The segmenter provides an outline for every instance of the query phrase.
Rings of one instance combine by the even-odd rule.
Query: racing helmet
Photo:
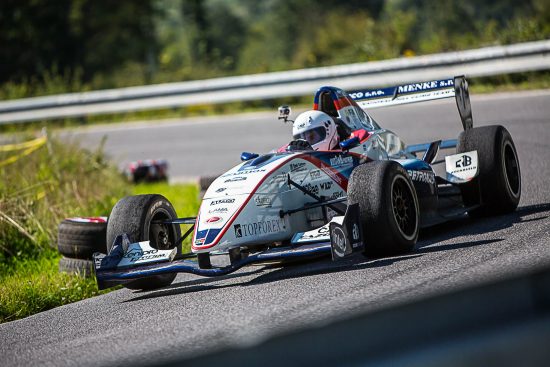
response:
[[[335,121],[327,114],[321,111],[313,110],[304,112],[297,117],[293,124],[293,139],[303,139],[310,143],[314,150],[332,150],[339,142],[339,138],[337,132],[337,127]]]

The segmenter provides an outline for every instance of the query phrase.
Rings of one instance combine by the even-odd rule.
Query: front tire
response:
[[[149,240],[152,247],[165,250],[174,248],[181,237],[181,229],[178,225],[153,224],[152,221],[176,219],[177,215],[172,205],[163,195],[150,194],[126,197],[118,201],[112,210],[107,226],[107,248],[109,253],[112,249],[114,241],[118,235],[126,233],[132,243]],[[176,277],[176,273],[151,276],[126,283],[125,287],[131,289],[150,290],[170,285]],[[178,256],[181,252],[181,246],[178,246]]]
[[[471,182],[461,185],[462,195],[466,205],[480,203],[479,207],[468,212],[470,216],[475,217],[504,214],[514,211],[518,205],[521,195],[521,177],[519,161],[516,149],[511,136],[505,127],[497,125],[474,128],[464,131],[459,136],[457,146],[457,153],[467,152],[477,150],[478,154],[479,177]]]
[[[376,161],[361,165],[355,168],[351,175],[348,185],[348,205],[358,203],[363,232],[366,239],[364,254],[368,256],[390,256],[410,252],[414,247],[418,238],[419,228],[419,205],[415,189],[405,169],[395,161]]]

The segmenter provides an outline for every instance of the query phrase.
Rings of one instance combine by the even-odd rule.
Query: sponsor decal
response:
[[[164,201],[161,200],[161,201],[156,202],[150,209],[149,211],[151,215],[153,214],[156,209],[160,206],[164,204]]]
[[[236,224],[233,226],[235,235],[238,238],[253,236],[260,236],[280,232],[286,229],[284,222],[284,219],[276,219],[251,223],[241,224]]]
[[[221,188],[220,188],[214,191],[217,193],[220,193],[226,190],[226,189],[227,188],[223,187]]]
[[[335,168],[340,167],[346,166],[353,165],[353,158],[352,156],[348,156],[344,157],[340,155],[330,158],[330,165]]]
[[[333,192],[331,196],[330,195],[329,200],[333,200],[338,199],[344,196],[344,191],[335,191],[337,192]]]
[[[309,183],[303,186],[304,188],[305,189],[311,193],[318,195],[319,193],[319,186],[317,185],[313,185]],[[302,194],[306,195],[305,193]]]
[[[205,220],[205,223],[216,223],[222,220],[222,218],[221,217],[213,216],[215,217],[211,217]]]
[[[271,207],[272,202],[272,198],[268,196],[263,196],[257,195],[254,197],[254,201],[257,206],[264,207]]]
[[[462,155],[459,160],[457,160],[455,164],[456,168],[464,168],[470,166],[472,162],[472,158],[467,155]]]
[[[195,241],[195,245],[202,245],[204,243],[205,239],[206,238],[202,238],[200,239],[196,239]]]
[[[225,177],[238,176],[244,175],[244,176],[257,173],[266,172],[266,169],[250,169],[252,170],[247,170],[229,173],[227,173],[221,176],[221,177]]]
[[[435,81],[427,82],[410,84],[398,87],[398,93],[409,93],[413,92],[429,90],[442,87],[453,86],[454,84],[453,78],[448,80]]]
[[[304,234],[301,238],[303,240],[310,240],[325,237],[329,235],[329,227],[330,226],[326,225],[319,228],[315,231],[313,233],[309,232]]]
[[[333,186],[333,182],[331,181],[326,181],[328,182],[323,182],[319,184],[320,188],[323,190],[330,190],[332,187]]]
[[[421,182],[432,184],[435,184],[435,175],[433,172],[423,171],[408,170],[407,172],[411,180]]]
[[[209,214],[218,213],[226,213],[228,212],[228,208],[224,207],[222,207],[218,208],[212,209],[208,211]]]
[[[314,170],[310,172],[310,176],[312,180],[318,179],[321,178],[321,174],[319,170]]]
[[[279,183],[286,182],[287,177],[287,173],[285,172],[283,172],[277,175],[272,177],[270,183]]]
[[[212,206],[220,204],[230,204],[235,202],[235,199],[231,198],[226,198],[228,199],[224,199],[214,200],[210,202],[210,206]]]
[[[151,249],[151,250],[144,251],[140,250],[133,250],[124,254],[124,258],[128,258],[130,262],[136,262],[142,260],[147,260],[159,258],[161,258],[164,256],[161,254],[157,254],[159,250],[155,249]]]
[[[459,173],[472,170],[477,170],[477,167],[467,167],[469,168],[464,168],[451,171],[450,173],[453,174]]]
[[[477,175],[478,171],[478,158],[477,151],[470,151],[472,152],[463,153],[445,157],[446,165],[447,176],[447,180],[453,182],[468,181],[472,179]]]
[[[335,226],[331,234],[331,239],[333,252],[339,257],[343,257],[345,256],[346,248],[346,242],[345,235],[341,227],[339,226]]]
[[[301,172],[307,170],[305,161],[304,163],[290,163],[290,171],[295,173],[296,172]]]
[[[340,185],[341,185],[342,181],[339,176],[334,173],[329,166],[322,165],[321,168],[331,179],[335,181]]]
[[[350,97],[354,99],[366,98],[382,96],[385,94],[383,90],[369,90],[371,91],[367,91],[361,92],[361,91],[353,93],[350,94]]]
[[[247,180],[247,177],[235,177],[228,179],[223,182],[225,183],[236,182],[243,181]]]

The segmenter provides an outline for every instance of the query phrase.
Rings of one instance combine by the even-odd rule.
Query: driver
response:
[[[332,150],[338,147],[339,141],[336,124],[332,117],[322,111],[312,110],[300,114],[293,123],[293,138],[297,140],[300,139],[307,141],[311,145],[314,150]]]

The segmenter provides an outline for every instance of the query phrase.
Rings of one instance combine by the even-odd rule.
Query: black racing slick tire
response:
[[[518,155],[512,137],[505,127],[497,125],[473,128],[462,132],[458,137],[457,154],[476,150],[478,157],[479,176],[470,183],[460,185],[464,201],[467,206],[473,204],[481,204],[467,213],[471,216],[475,217],[504,214],[514,211],[518,205],[521,195],[521,175]]]
[[[359,203],[359,214],[365,240],[364,255],[377,257],[397,255],[411,251],[416,243],[419,231],[419,207],[417,195],[413,185],[406,171],[399,163],[392,161],[374,161],[356,167],[351,174],[348,185],[348,205]]]
[[[84,259],[91,259],[94,252],[107,253],[106,241],[107,217],[76,217],[64,219],[58,226],[58,249],[61,254],[69,258]]]
[[[90,277],[94,274],[93,265],[93,261],[91,260],[77,259],[62,257],[59,262],[59,272],[64,272],[70,274],[74,274],[79,275],[85,277]]]
[[[149,194],[126,197],[118,201],[112,210],[107,227],[107,245],[109,253],[117,236],[126,233],[131,242],[136,242],[149,240],[152,247],[159,249],[173,249],[181,237],[180,225],[153,224],[152,221],[176,219],[177,215],[171,203],[161,195]],[[170,285],[176,276],[176,273],[153,276],[135,280],[124,285],[128,289],[150,290]],[[181,252],[181,246],[178,246],[178,256]]]

